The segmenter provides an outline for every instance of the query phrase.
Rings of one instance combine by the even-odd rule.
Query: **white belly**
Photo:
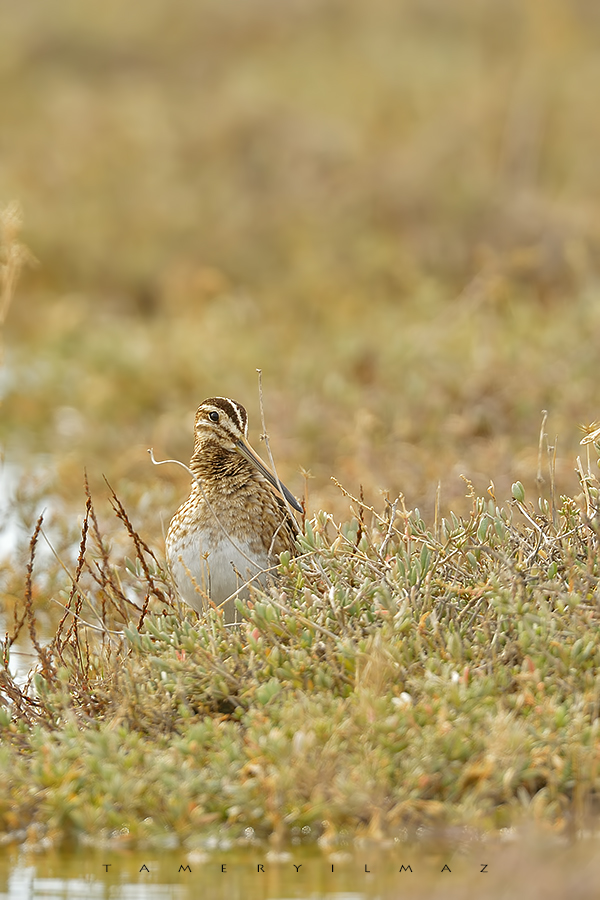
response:
[[[254,584],[264,584],[264,576],[259,579],[254,576],[269,565],[266,554],[260,558],[251,552],[247,544],[236,541],[236,546],[226,539],[208,550],[200,545],[198,533],[190,532],[187,541],[179,545],[176,556],[170,549],[169,556],[170,568],[178,590],[185,602],[201,613],[208,609],[207,595],[216,606],[224,605],[225,622],[233,621],[235,617],[235,601],[225,602],[249,580],[255,577]],[[244,599],[248,597],[247,588],[236,595]]]

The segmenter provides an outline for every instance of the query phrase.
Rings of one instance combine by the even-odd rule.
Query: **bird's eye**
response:
[[[209,416],[210,420],[216,423],[219,421],[219,413],[213,410],[209,414]]]

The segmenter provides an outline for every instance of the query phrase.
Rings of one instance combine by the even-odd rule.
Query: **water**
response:
[[[16,463],[0,462],[0,562],[8,557],[16,548],[19,541],[23,536],[23,531],[20,527],[13,507],[14,493],[21,474],[21,469]]]
[[[342,852],[300,847],[279,855],[257,847],[225,852],[126,852],[92,850],[63,854],[35,854],[15,850],[0,852],[0,900],[146,900],[197,900],[198,896],[219,900],[390,900],[409,896],[415,900],[500,900],[517,895],[533,900],[595,900],[600,894],[600,859],[597,837],[571,844],[548,836],[526,836],[508,843],[476,841],[466,846],[441,846],[435,851],[398,844],[385,850],[372,846]]]
[[[362,900],[373,894],[357,889],[355,874],[339,864],[333,874],[328,860],[308,859],[305,855],[274,860],[264,851],[211,855],[199,854],[168,854],[157,857],[154,853],[114,854],[92,854],[78,853],[71,856],[48,855],[33,859],[20,855],[14,856],[6,876],[6,887],[0,890],[0,900],[58,900],[64,898],[72,900],[192,900],[200,896],[226,900],[268,900],[285,900],[304,897],[343,900]],[[330,883],[327,887],[322,880],[328,876]],[[363,873],[363,883],[371,876]]]
[[[15,501],[15,494],[26,470],[19,464],[5,460],[1,461],[0,455],[0,565],[16,553],[18,549],[28,545],[32,531],[25,528],[19,515],[18,506]],[[11,648],[9,670],[20,686],[26,682],[30,671],[39,659],[24,629],[21,634],[16,643]],[[44,560],[51,558],[51,550],[41,534],[36,551],[36,576],[39,580],[39,570],[43,571]],[[13,613],[11,601],[0,608],[0,634],[2,635],[11,630]],[[52,510],[52,497],[44,496],[35,502],[35,519],[43,509],[48,513]],[[47,461],[41,460],[36,469],[43,471]],[[42,636],[38,637],[42,645],[48,641]],[[23,562],[23,578],[25,569]],[[0,581],[0,595],[2,586]]]
[[[17,464],[5,462],[0,462],[0,564],[14,553],[19,543],[24,537],[24,531],[20,525],[13,505],[14,493],[22,472]],[[36,661],[36,657],[29,641],[25,638],[12,648],[9,668],[12,674],[21,685],[25,682],[29,671]],[[12,609],[4,608],[4,616],[0,611],[0,634],[4,635],[9,627],[9,621],[12,615]]]

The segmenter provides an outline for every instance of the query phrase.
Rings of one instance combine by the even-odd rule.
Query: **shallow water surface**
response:
[[[1,460],[0,465],[0,560],[7,558],[16,547],[20,533],[13,506],[13,496],[21,473],[19,468],[16,464]]]
[[[323,852],[305,847],[277,854],[263,848],[229,851],[178,853],[91,851],[68,854],[35,854],[11,849],[0,856],[0,900],[131,900],[191,900],[200,896],[222,900],[365,900],[404,897],[433,900],[451,898],[489,898],[495,900],[511,896],[526,896],[535,900],[592,900],[600,895],[600,857],[596,840],[569,845],[550,839],[526,839],[503,844],[477,841],[462,847],[441,846],[429,852],[400,843],[385,850],[366,846],[363,850]]]

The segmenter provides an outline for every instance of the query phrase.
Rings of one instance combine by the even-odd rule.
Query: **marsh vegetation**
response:
[[[600,16],[593,2],[418,2],[218,3],[163,3],[82,5],[34,1],[26,5],[0,4],[1,201],[20,199],[26,225],[19,239],[38,261],[26,267],[1,323],[0,442],[15,478],[3,508],[15,536],[0,568],[4,647],[2,671],[0,829],[9,840],[180,845],[191,850],[216,833],[243,840],[315,841],[328,850],[350,834],[378,841],[466,825],[483,832],[526,822],[575,835],[597,817],[600,752],[597,444],[580,447],[581,425],[598,417],[597,360],[600,345],[598,119],[591,85],[597,83]],[[215,609],[204,619],[179,606],[164,566],[164,527],[187,491],[187,476],[177,467],[152,467],[147,452],[188,461],[193,409],[207,396],[230,395],[246,405],[258,441],[257,366],[263,370],[267,426],[281,477],[307,504],[297,558],[283,556],[278,581],[239,610],[241,626],[227,629]],[[27,635],[36,669],[28,683],[10,665]],[[5,285],[15,236],[4,234]]]

